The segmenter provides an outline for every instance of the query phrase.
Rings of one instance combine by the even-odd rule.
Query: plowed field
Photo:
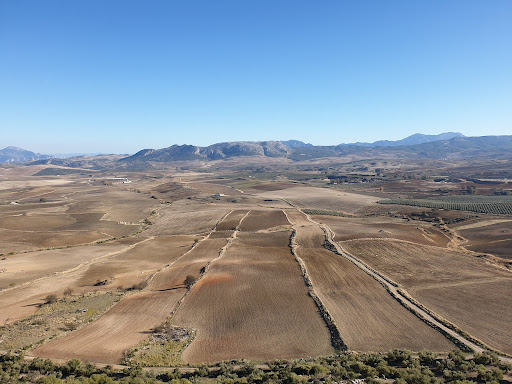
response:
[[[457,325],[474,336],[494,347],[512,354],[512,328],[509,320],[512,316],[512,306],[507,305],[512,287],[512,275],[507,271],[498,268],[479,258],[464,253],[436,247],[429,247],[388,240],[362,241],[351,241],[341,242],[343,248],[366,263],[404,286],[411,295],[429,308]]]
[[[257,195],[267,198],[283,198],[291,201],[303,208],[327,210],[349,213],[354,213],[363,208],[374,204],[379,198],[365,195],[352,193],[326,188],[304,187],[294,187],[275,191],[263,192]]]
[[[197,337],[185,351],[183,357],[185,361],[195,362],[214,361],[236,358],[264,359],[307,356],[333,353],[329,334],[318,312],[314,303],[308,295],[299,267],[288,247],[290,232],[286,231],[271,234],[273,239],[269,244],[269,234],[257,233],[242,233],[233,242],[222,257],[214,262],[205,277],[198,282],[176,314],[174,322],[178,325],[197,329]]]
[[[420,222],[409,223],[402,219],[377,217],[365,218],[354,218],[338,217],[322,215],[314,215],[313,219],[318,222],[326,224],[335,232],[337,241],[340,241],[365,238],[370,238],[374,239],[379,238],[396,239],[413,242],[426,245],[446,246],[450,239],[441,231],[430,225]]]
[[[240,228],[243,231],[256,231],[290,224],[282,210],[251,210],[246,218],[241,225]]]
[[[489,253],[506,259],[512,260],[512,221],[507,221],[490,225],[465,229],[458,229],[457,232],[469,241],[464,246],[468,249],[477,252]]]
[[[98,361],[116,363],[122,358],[123,351],[145,338],[152,328],[161,324],[171,312],[178,301],[182,298],[186,291],[183,283],[188,274],[198,277],[202,269],[215,258],[219,256],[221,249],[226,243],[226,239],[203,239],[191,250],[185,253],[156,275],[150,282],[146,288],[152,292],[145,292],[131,296],[123,300],[103,315],[100,319],[78,331],[71,334],[58,341],[52,342],[36,350],[37,356],[54,357],[67,356],[79,358],[83,360]],[[93,338],[94,342],[89,342],[89,338]]]
[[[321,228],[298,218],[296,214],[289,216],[290,220],[296,223],[297,234],[296,238],[298,255],[305,263],[315,291],[335,320],[343,340],[350,350],[363,351],[385,351],[395,348],[405,348],[415,350],[426,348],[436,351],[446,351],[451,349],[455,346],[433,329],[428,326],[404,308],[375,280],[346,259],[323,248],[324,234]]]
[[[76,358],[86,361],[109,363],[117,363],[123,358],[123,351],[147,337],[151,329],[163,323],[185,291],[184,289],[162,292],[142,292],[123,299],[99,319],[61,339],[53,341],[34,350],[33,354],[37,356],[67,359]]]

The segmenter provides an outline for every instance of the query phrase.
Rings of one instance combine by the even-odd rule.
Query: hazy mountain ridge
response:
[[[0,150],[0,163],[16,163],[21,162],[32,161],[45,158],[48,158],[48,156],[26,150],[22,148],[11,146],[9,146]]]
[[[416,134],[395,142],[379,141],[370,145],[350,144],[342,144],[334,146],[314,146],[297,140],[252,142],[246,141],[217,143],[206,147],[190,145],[173,145],[167,148],[155,149],[143,149],[131,156],[119,155],[106,155],[77,157],[65,159],[59,159],[13,147],[8,147],[0,151],[0,162],[6,163],[27,162],[31,165],[44,164],[77,168],[103,169],[110,168],[151,168],[150,162],[159,163],[182,161],[210,161],[241,157],[254,157],[283,158],[298,161],[353,155],[362,158],[425,158],[437,160],[446,160],[470,158],[495,159],[512,159],[512,136],[495,136],[467,137],[457,133],[447,133],[439,135],[426,135]],[[426,141],[419,144],[407,145],[402,143],[419,141]],[[448,137],[456,135],[448,140],[436,140],[441,137]],[[380,145],[383,143],[394,143],[389,145]]]
[[[457,132],[447,132],[436,135],[428,135],[417,133],[402,139],[394,141],[386,140],[381,140],[373,142],[374,143],[359,142],[347,144],[339,144],[342,145],[353,145],[369,147],[395,146],[423,144],[424,143],[449,140],[458,137],[466,137],[462,134]]]
[[[278,157],[286,157],[292,153],[292,149],[278,141],[265,141],[261,142],[227,142],[214,144],[207,147],[202,147],[190,145],[175,145],[165,148],[156,150],[152,149],[145,149],[136,153],[135,155],[127,157],[122,161],[140,161],[138,160],[163,162],[172,161],[195,160],[216,160],[239,156],[255,156]]]
[[[448,133],[448,137],[455,134],[456,136],[448,140],[436,140],[435,137],[447,137],[440,135],[414,135],[397,142],[405,142],[430,140],[419,144],[409,145],[385,145],[365,146],[353,144],[342,144],[335,146],[327,146],[299,145],[292,148],[288,147],[282,142],[271,141],[259,142],[235,142],[219,143],[206,147],[201,147],[190,145],[174,145],[170,147],[156,150],[150,149],[143,150],[132,156],[122,159],[127,162],[136,161],[153,161],[158,162],[200,160],[217,160],[240,156],[258,156],[287,158],[297,161],[330,157],[340,157],[353,154],[369,158],[388,157],[417,157],[433,159],[460,159],[477,156],[484,158],[507,158],[512,157],[512,136],[500,136],[466,137],[460,134]]]

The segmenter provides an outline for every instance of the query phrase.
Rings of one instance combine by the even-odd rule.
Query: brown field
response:
[[[230,195],[240,195],[240,192],[234,188],[224,185],[216,183],[210,182],[206,182],[202,183],[198,182],[191,182],[184,184],[192,188],[200,192],[200,193],[212,195],[217,193],[221,194]]]
[[[58,358],[64,356],[76,357],[88,361],[96,361],[116,363],[123,357],[123,351],[144,339],[153,328],[161,324],[170,314],[177,302],[182,298],[186,291],[183,283],[187,275],[199,276],[201,269],[219,255],[221,249],[226,243],[226,239],[206,239],[201,241],[191,250],[187,251],[182,244],[177,247],[178,252],[171,258],[161,251],[177,246],[179,241],[190,241],[190,237],[161,238],[158,244],[148,242],[126,253],[126,259],[138,259],[146,264],[148,258],[141,255],[156,248],[160,263],[164,261],[170,263],[169,267],[164,268],[151,279],[146,289],[151,291],[133,295],[124,299],[94,323],[58,341],[50,343],[36,350],[35,355]],[[108,340],[108,345],[104,345],[96,340]],[[94,342],[89,342],[89,338],[93,338]]]
[[[315,215],[311,218],[331,227],[342,246],[386,276],[402,284],[418,301],[491,345],[506,352],[512,352],[511,310],[506,304],[512,287],[510,272],[492,265],[489,260],[454,250],[443,232],[426,222],[389,217],[388,210],[404,215],[424,208],[375,205],[375,201],[390,192],[349,192],[339,189],[307,187],[288,182],[283,175],[276,175],[271,182],[238,178],[240,163],[257,164],[259,158],[225,161],[227,179],[216,171],[167,174],[165,170],[120,174],[132,181],[127,185],[113,178],[113,172],[96,172],[92,175],[30,176],[0,176],[0,323],[15,328],[17,319],[30,324],[31,314],[53,311],[44,298],[53,293],[62,299],[66,290],[73,289],[73,295],[103,294],[127,296],[90,324],[70,332],[33,350],[35,356],[112,363],[120,362],[124,351],[145,339],[155,327],[167,322],[197,330],[197,336],[183,354],[182,361],[198,363],[240,358],[263,360],[333,354],[329,330],[309,292],[290,247],[291,221],[296,229],[297,254],[304,260],[315,292],[336,321],[343,340],[351,350],[380,352],[395,348],[449,350],[455,346],[398,304],[375,280],[344,258],[325,249],[322,229],[286,201],[303,208],[343,212],[360,216],[365,213],[383,214],[376,217],[339,217]],[[496,217],[482,216],[455,226],[469,242],[462,244],[469,249],[512,259],[512,222],[492,222]],[[397,183],[395,189],[414,194],[417,187],[432,192],[433,183]],[[199,279],[189,292],[184,283],[188,275]],[[27,335],[38,342],[46,330],[41,326],[40,333]],[[43,324],[51,324],[54,313],[44,318]],[[215,192],[234,196],[214,197]]]
[[[289,188],[296,187],[296,185],[292,183],[280,182],[262,182],[260,183],[253,183],[248,187],[244,188],[244,191],[249,193],[260,192],[277,191]]]
[[[321,354],[331,354],[330,337],[313,301],[309,297],[299,268],[288,247],[290,231],[272,233],[272,241],[268,241],[268,234],[242,233],[228,248],[225,254],[213,263],[208,273],[195,285],[190,294],[177,312],[173,322],[177,325],[197,329],[197,336],[183,354],[183,360],[193,362],[216,361],[235,358],[267,359],[272,358],[311,356]],[[249,215],[245,220],[251,220]]]
[[[457,232],[462,236],[469,241],[463,245],[468,249],[477,252],[489,253],[512,261],[512,221],[508,221],[489,225],[464,229],[457,229]]]
[[[497,268],[484,260],[462,252],[436,247],[431,247],[389,240],[355,241],[340,242],[347,251],[403,286],[415,298],[434,311],[486,343],[507,353],[512,353],[512,329],[508,319],[512,318],[512,306],[506,305],[512,286],[512,275],[507,271]]]
[[[247,217],[242,223],[240,227],[241,231],[254,231],[263,230],[271,228],[290,224],[282,210],[251,210]]]
[[[300,219],[295,222],[296,215],[289,215],[290,220],[296,224],[297,234],[296,238],[298,255],[304,262],[317,294],[336,322],[342,338],[350,350],[363,351],[386,351],[393,348],[405,348],[415,350],[426,348],[436,351],[446,351],[454,348],[453,344],[432,328],[424,323],[404,308],[376,281],[348,260],[323,248],[325,236],[323,232],[318,226],[306,223]]]
[[[94,231],[70,231],[52,232],[48,231],[34,232],[3,230],[0,229],[0,253],[6,254],[12,252],[31,251],[57,247],[74,246],[81,244],[86,244],[111,238],[105,233]]]
[[[17,285],[59,272],[62,272],[76,267],[81,264],[89,262],[95,259],[101,258],[120,251],[126,249],[127,245],[121,242],[112,242],[104,244],[85,246],[77,248],[68,248],[56,250],[30,252],[7,256],[5,260],[0,260],[0,267],[3,271],[0,275],[0,289],[5,289],[11,284]]]
[[[428,223],[418,222],[409,223],[402,219],[382,217],[373,218],[354,218],[338,217],[322,215],[312,215],[313,219],[318,222],[326,224],[335,232],[337,241],[341,241],[366,238],[373,239],[379,238],[396,239],[427,245],[446,246],[450,240],[443,232]]]
[[[186,289],[179,289],[163,292],[143,292],[132,295],[123,299],[110,310],[94,322],[62,338],[44,345],[32,351],[35,356],[67,359],[76,358],[86,361],[109,363],[117,363],[122,359],[124,351],[147,337],[151,329],[163,323],[184,293]]]
[[[280,190],[260,193],[258,195],[265,198],[281,198],[289,200],[296,204],[302,208],[317,209],[336,211],[347,213],[355,213],[361,209],[374,204],[380,198],[376,197],[336,190],[328,188],[302,187],[298,186]]]
[[[91,264],[83,274],[77,284],[81,287],[88,286],[92,286],[99,281],[108,281],[108,285],[102,286],[106,289],[112,289],[112,287],[122,287],[127,288],[146,280],[154,273],[160,269],[171,263],[188,251],[189,251],[194,241],[194,236],[167,236],[147,240],[126,251],[107,258],[97,263]]]
[[[66,288],[71,288],[77,293],[93,292],[104,289],[102,287],[92,286],[81,286],[79,282],[88,267],[96,263],[100,263],[105,260],[101,257],[89,265],[87,260],[81,265],[76,265],[69,269],[64,273],[56,273],[35,279],[28,283],[19,285],[7,290],[0,292],[0,307],[3,309],[0,312],[0,323],[14,321],[30,314],[37,310],[45,300],[45,297],[50,294],[56,294],[61,297]],[[142,241],[142,239],[124,239],[118,242],[125,246],[116,252],[120,253],[128,250],[138,241]],[[115,253],[104,253],[104,258],[114,256]],[[23,273],[19,270],[19,274],[23,280]],[[37,270],[32,274],[38,274]]]
[[[54,230],[59,228],[68,227],[77,222],[74,218],[68,215],[34,215],[21,214],[17,215],[1,216],[0,224],[0,228],[12,230],[36,231],[49,230]]]
[[[201,241],[189,252],[175,262],[169,267],[163,270],[155,276],[147,288],[154,290],[170,290],[182,287],[185,279],[189,274],[197,278],[201,274],[201,269],[214,259],[219,256],[221,249],[227,242],[225,238],[219,238],[215,239],[206,239]]]
[[[223,218],[231,210],[223,209],[208,209],[202,206],[199,210],[197,206],[192,206],[189,212],[176,212],[173,205],[160,211],[159,217],[144,234],[155,236],[177,235],[198,234],[203,234],[212,230]]]
[[[235,230],[238,225],[239,225],[240,221],[249,211],[247,210],[235,210],[225,217],[223,221],[218,224],[216,228],[216,231],[231,231]]]

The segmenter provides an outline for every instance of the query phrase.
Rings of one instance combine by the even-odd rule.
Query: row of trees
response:
[[[267,362],[266,367],[242,360],[220,363],[214,366],[197,366],[195,370],[187,370],[183,372],[176,368],[160,374],[143,370],[139,365],[116,371],[109,366],[101,368],[73,359],[62,365],[56,365],[51,361],[38,358],[31,361],[24,360],[23,354],[10,354],[0,355],[0,383],[81,384],[112,384],[116,383],[139,384],[158,384],[162,383],[183,384],[215,383],[220,384],[289,384],[324,383],[328,384],[359,379],[371,384],[381,383],[412,384],[440,384],[444,383],[463,384],[485,383],[498,384],[505,374],[510,372],[512,368],[511,364],[503,364],[495,353],[488,352],[469,358],[456,349],[447,355],[439,356],[426,349],[415,356],[410,351],[397,349],[385,354],[363,354],[347,353],[338,356],[295,360],[280,360]]]

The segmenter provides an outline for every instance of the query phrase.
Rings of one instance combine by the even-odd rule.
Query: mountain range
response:
[[[247,141],[218,143],[205,147],[190,145],[173,145],[169,147],[158,149],[144,149],[130,156],[123,155],[78,157],[59,159],[49,155],[42,155],[19,148],[9,147],[0,150],[0,162],[6,163],[27,162],[31,164],[51,164],[61,166],[87,168],[91,167],[100,168],[108,167],[113,162],[125,167],[129,165],[134,168],[136,163],[142,168],[151,167],[150,163],[155,163],[198,160],[203,161],[210,161],[219,160],[242,156],[255,156],[271,158],[286,158],[297,161],[331,157],[341,157],[349,155],[356,155],[361,158],[389,158],[393,157],[414,158],[444,159],[485,158],[489,159],[512,158],[512,136],[495,136],[467,137],[459,133],[449,132],[438,135],[430,135],[416,134],[400,140],[394,141],[383,140],[370,143],[353,143],[330,146],[317,146],[297,140],[277,141],[263,141],[257,142]]]
[[[0,163],[14,163],[32,161],[40,159],[47,158],[47,156],[36,153],[21,148],[10,146],[0,150]]]

